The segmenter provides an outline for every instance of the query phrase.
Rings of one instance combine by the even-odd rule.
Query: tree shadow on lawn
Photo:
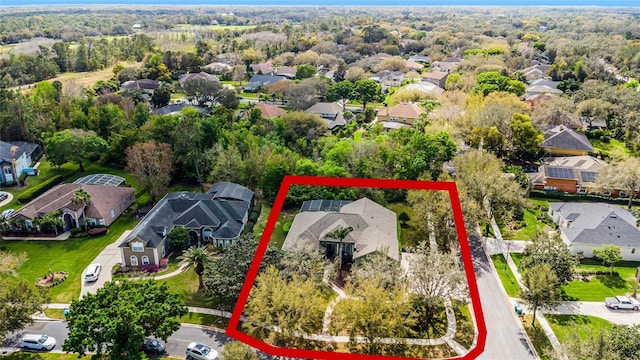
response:
[[[615,275],[611,276],[607,275],[600,275],[596,276],[597,281],[598,280],[606,287],[614,289],[626,289],[627,284],[625,279],[624,279],[619,276]]]
[[[574,327],[580,325],[588,325],[592,323],[591,319],[585,315],[568,315],[566,316],[554,316],[548,319],[549,321],[557,324],[563,326],[569,326]]]

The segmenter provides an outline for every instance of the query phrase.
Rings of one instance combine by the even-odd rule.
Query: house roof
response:
[[[342,206],[338,211],[302,211],[295,217],[282,248],[285,250],[300,247],[308,244],[316,248],[320,248],[320,241],[327,241],[326,234],[334,230],[339,226],[350,227],[354,229],[343,241],[355,244],[354,259],[379,251],[394,259],[399,260],[396,214],[367,198],[362,198],[358,200]]]
[[[443,79],[447,77],[449,73],[444,71],[431,71],[433,72],[428,72],[424,74],[423,75],[423,80],[428,79],[438,80],[438,81]]]
[[[424,67],[424,65],[415,61],[407,60],[406,63],[407,68],[412,69],[423,69]]]
[[[278,67],[274,74],[277,75],[286,76],[290,78],[295,77],[297,70],[296,68],[287,66]]]
[[[580,244],[603,245],[612,244],[617,246],[632,247],[640,247],[640,231],[636,226],[636,218],[627,210],[615,205],[600,203],[552,203],[548,204],[552,210],[558,213],[561,218],[570,222],[568,226],[561,226],[560,230],[566,237],[570,244],[582,243]]]
[[[545,139],[541,145],[544,148],[552,148],[576,150],[589,151],[589,152],[593,151],[593,147],[585,135],[577,132],[563,125],[560,125],[548,131],[545,135]]]
[[[127,81],[121,84],[121,88],[128,90],[155,90],[161,86],[161,82],[156,80],[146,79],[135,80]]]
[[[76,211],[80,210],[81,205],[77,204],[73,204],[71,200],[76,190],[81,188],[91,195],[89,203],[85,210],[86,217],[91,218],[105,218],[110,215],[110,211],[123,201],[126,198],[134,193],[134,189],[130,187],[116,187],[104,185],[76,184],[62,184],[56,186],[30,202],[22,208],[14,213],[11,217],[20,215],[27,218],[32,219],[39,217],[47,213],[65,208]]]
[[[328,129],[331,130],[338,126],[344,126],[346,122],[343,116],[342,106],[336,102],[331,103],[321,102],[315,104],[309,108],[305,110],[305,113],[312,113],[320,115],[322,119],[326,121]]]
[[[395,106],[381,109],[378,113],[378,116],[395,116],[399,118],[405,118],[418,119],[420,115],[423,111],[419,106],[413,103],[407,102],[403,102]]]
[[[17,147],[16,158],[20,157],[23,153],[27,153],[28,156],[32,155],[39,147],[40,145],[24,141],[9,141],[11,142],[0,141],[0,161],[11,162],[12,160],[11,148],[15,146]]]
[[[229,71],[233,69],[233,66],[230,65],[225,63],[219,62],[213,62],[202,67],[202,70],[203,69],[216,73],[222,73],[226,71]]]
[[[260,109],[263,117],[268,118],[272,118],[280,116],[286,113],[286,110],[280,108],[276,106],[262,102],[260,102],[255,105],[255,109],[256,108]]]
[[[213,238],[233,239],[240,235],[244,225],[243,221],[251,206],[254,193],[250,190],[238,184],[223,182],[214,184],[208,193],[183,192],[169,193],[158,202],[118,247],[128,247],[131,240],[136,239],[144,241],[147,247],[155,248],[161,244],[165,236],[175,226],[181,226],[190,229],[211,229]]]
[[[182,103],[178,104],[170,104],[166,106],[154,110],[154,113],[160,115],[170,115],[178,113],[183,109],[188,107],[195,109],[201,113],[205,113],[209,111],[209,109],[202,107],[195,106],[187,103]]]
[[[437,95],[437,96],[441,95],[444,91],[445,90],[441,88],[434,84],[430,82],[421,82],[417,83],[414,83],[410,84],[403,88],[401,89],[406,90],[417,90],[425,93]]]
[[[553,157],[543,158],[538,172],[526,174],[534,185],[545,185],[548,178],[577,180],[577,186],[590,186],[594,185],[600,168],[608,165],[604,161],[591,156],[569,156],[565,157]]]
[[[219,80],[217,76],[204,72],[200,72],[198,73],[191,73],[185,74],[179,77],[179,83],[181,86],[188,82],[195,81],[206,81],[219,82]]]
[[[265,75],[274,73],[273,72],[273,68],[269,65],[265,64],[252,64],[250,65],[252,70],[255,74],[261,74]]]
[[[430,61],[430,58],[427,56],[423,56],[415,55],[408,58],[408,61],[410,61],[422,63],[427,63],[427,65]]]
[[[253,75],[248,83],[245,87],[246,90],[254,90],[261,86],[265,86],[272,83],[275,83],[282,80],[289,81],[288,77],[283,76],[273,75]]]

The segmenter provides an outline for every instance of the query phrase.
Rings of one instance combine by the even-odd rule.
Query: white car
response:
[[[90,282],[96,281],[101,271],[101,264],[97,263],[93,263],[88,266],[85,272],[85,281]]]
[[[615,310],[621,309],[636,310],[640,310],[640,302],[634,298],[623,296],[616,296],[614,297],[610,297],[605,299],[606,306]]]
[[[22,338],[20,342],[20,347],[27,349],[36,350],[44,350],[48,351],[52,350],[55,346],[56,342],[55,338],[42,334],[25,334]]]
[[[0,213],[0,217],[1,216],[5,218],[8,218],[13,214],[15,210],[13,209],[6,209]]]
[[[193,342],[188,345],[186,352],[186,360],[214,360],[218,359],[218,352],[205,345],[195,342]]]

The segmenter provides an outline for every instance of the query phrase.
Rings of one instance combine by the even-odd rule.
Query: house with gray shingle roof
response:
[[[343,261],[350,261],[358,259],[375,252],[381,252],[396,260],[400,260],[397,232],[397,225],[396,214],[366,197],[352,202],[341,202],[337,207],[325,206],[303,206],[302,211],[295,217],[282,248],[284,250],[309,247],[323,251],[327,257],[332,258],[338,254],[339,241],[327,237],[327,234],[339,227],[349,227],[354,228],[343,241]]]
[[[586,257],[590,259],[593,255],[593,249],[612,244],[620,247],[623,260],[632,261],[640,261],[640,229],[636,226],[637,220],[628,210],[615,205],[602,203],[553,203],[549,203],[549,214],[558,225],[562,240],[569,246],[572,254],[582,253]]]
[[[584,134],[575,131],[563,125],[559,125],[545,133],[545,139],[541,145],[541,147],[553,155],[588,155],[588,153],[593,151],[594,149],[590,142]]]
[[[31,164],[37,159],[40,153],[40,145],[34,143],[23,141],[9,141],[11,142],[0,141],[0,183],[4,183],[16,181],[23,172],[29,172],[31,168]]]
[[[254,193],[246,187],[231,182],[220,182],[214,184],[207,193],[185,192],[169,193],[155,205],[123,241],[119,246],[123,265],[128,267],[152,264],[159,265],[160,260],[167,255],[166,237],[175,226],[187,228],[193,244],[211,243],[215,246],[227,246],[243,232],[254,203]]]

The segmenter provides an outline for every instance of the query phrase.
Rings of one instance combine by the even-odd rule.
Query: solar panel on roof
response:
[[[573,169],[569,168],[557,167],[548,167],[547,169],[547,173],[549,177],[567,179],[573,179],[575,178],[574,174]]]
[[[594,182],[597,176],[597,172],[587,171],[582,171],[581,174],[581,178],[583,182]]]

